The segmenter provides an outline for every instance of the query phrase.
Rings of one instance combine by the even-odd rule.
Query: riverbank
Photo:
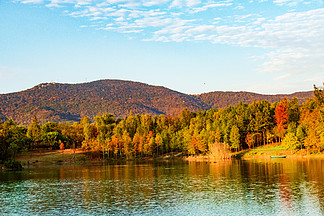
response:
[[[281,143],[274,143],[276,144],[271,144],[258,147],[257,148],[244,150],[240,152],[236,153],[233,154],[233,157],[244,159],[270,159],[272,155],[273,156],[286,156],[286,158],[324,158],[324,152],[319,152],[321,153],[308,151],[304,149],[292,150],[288,149],[280,144]]]
[[[112,158],[102,158],[102,154],[97,153],[99,152],[86,151],[79,149],[74,150],[72,149],[66,149],[64,150],[35,150],[19,154],[16,158],[16,160],[21,162],[25,166],[35,166],[55,164],[91,164],[111,162],[136,161],[151,161],[156,160],[160,161],[169,160],[182,160],[183,156],[182,153],[170,153],[162,155],[158,157],[151,157],[131,158],[125,159],[127,158],[118,158],[120,159]]]
[[[79,164],[86,163],[91,161],[91,153],[89,152],[78,149],[75,150],[71,149],[66,149],[64,150],[34,150],[19,154],[16,158],[16,160],[22,162],[23,165],[31,165],[52,164],[56,164],[60,163],[71,164],[75,163]]]
[[[277,143],[277,144],[266,145],[252,149],[245,150],[235,153],[225,155],[222,157],[216,157],[213,155],[185,156],[181,153],[171,153],[156,157],[131,158],[127,160],[138,161],[169,160],[180,160],[202,162],[214,162],[231,159],[232,158],[238,158],[246,160],[253,159],[270,159],[271,156],[286,156],[286,158],[324,158],[324,153],[316,153],[308,152],[304,149],[300,150],[289,150]],[[116,159],[115,158],[103,159],[101,155],[97,152],[85,151],[78,149],[74,150],[70,148],[65,150],[35,150],[23,153],[17,156],[16,160],[22,162],[23,166],[33,166],[55,164],[89,164],[111,162],[119,162],[126,161],[126,158]]]
[[[206,162],[215,162],[229,159],[234,158],[246,160],[255,159],[271,159],[271,157],[280,157],[284,156],[289,159],[310,158],[317,158],[324,159],[324,152],[313,152],[305,150],[306,149],[292,150],[288,149],[279,143],[270,144],[250,149],[243,150],[238,152],[234,152],[229,155],[214,157],[211,155],[206,155],[190,156],[182,158],[187,161]]]

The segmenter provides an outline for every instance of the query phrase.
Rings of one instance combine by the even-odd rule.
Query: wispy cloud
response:
[[[41,4],[45,2],[42,0],[21,0],[20,2],[24,4]]]
[[[314,3],[318,3],[322,4],[323,3],[322,0],[274,0],[273,2],[278,5],[280,6],[284,6],[284,5],[292,7],[293,6],[297,6],[295,5],[301,4],[308,5]]]
[[[92,26],[99,30],[114,31],[126,34],[131,34],[144,41],[174,42],[191,41],[207,41],[217,44],[224,44],[234,46],[263,48],[267,53],[262,57],[265,61],[259,66],[261,71],[278,73],[276,80],[287,78],[287,74],[315,74],[324,73],[324,10],[322,0],[259,0],[242,2],[242,1],[225,0],[221,1],[215,0],[204,1],[200,0],[124,0],[14,0],[24,4],[37,4],[52,7],[63,7],[66,14],[75,18],[83,17],[88,19],[88,23],[84,23],[81,27]],[[291,12],[287,11],[279,15],[271,17],[265,13],[249,13],[248,7],[256,8],[263,4],[271,5],[272,9],[287,7],[299,8],[298,12]]]
[[[285,79],[291,77],[291,75],[292,74],[288,73],[280,76],[275,77],[275,80],[280,80]]]
[[[226,1],[222,2],[218,2],[216,3],[210,2],[206,4],[205,4],[202,6],[194,8],[191,11],[190,9],[190,13],[196,13],[205,11],[211,8],[223,7],[227,7],[232,5],[233,4],[229,1],[224,2]]]

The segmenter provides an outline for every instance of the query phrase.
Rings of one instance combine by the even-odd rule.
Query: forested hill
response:
[[[302,103],[307,98],[312,96],[312,92],[303,92],[290,95],[264,95],[246,92],[214,92],[197,95],[188,95],[159,86],[154,86],[137,82],[117,80],[100,80],[92,82],[80,84],[70,84],[48,83],[41,84],[25,91],[7,94],[0,94],[0,116],[4,119],[14,119],[16,123],[26,125],[30,123],[34,115],[43,123],[49,121],[61,122],[70,121],[79,121],[82,116],[87,116],[91,118],[101,113],[112,113],[118,118],[122,118],[129,114],[130,110],[134,113],[146,113],[154,115],[165,114],[170,115],[177,114],[186,107],[191,111],[206,110],[212,108],[216,108],[225,107],[229,105],[235,105],[242,101],[249,104],[255,100],[260,100],[265,99],[271,102],[278,101],[285,97],[289,99],[296,96]]]
[[[78,84],[70,84],[48,83],[38,85],[25,91],[14,93],[0,95],[0,113],[6,118],[11,118],[20,124],[28,124],[35,115],[41,122],[52,121],[58,122],[67,121],[78,121],[81,116],[87,116],[91,118],[101,113],[111,113],[117,117],[125,117],[131,110],[135,113],[146,113],[154,115],[163,114],[170,114],[179,112],[186,107],[190,110],[195,111],[202,109],[209,109],[206,105],[198,100],[194,97],[159,86],[153,86],[138,82],[115,80],[101,80],[88,83]]]
[[[298,99],[300,103],[305,102],[307,98],[309,98],[313,97],[313,92],[311,91],[303,92],[299,92],[291,94],[266,95],[248,92],[229,92],[215,91],[217,92],[203,93],[205,94],[196,95],[197,99],[204,103],[210,108],[216,109],[217,108],[222,108],[227,107],[230,105],[236,105],[241,101],[244,103],[249,104],[253,102],[254,101],[262,100],[266,100],[270,102],[271,103],[282,100],[285,96],[290,101],[293,97],[298,98]]]

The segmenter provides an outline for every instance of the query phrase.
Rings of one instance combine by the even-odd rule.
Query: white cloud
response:
[[[284,50],[280,50],[273,52],[267,54],[267,59],[263,64],[261,70],[267,72],[284,73],[288,71],[292,71],[296,75],[304,75],[306,74],[310,75],[319,74],[324,74],[324,61],[323,63],[324,56],[323,49],[314,50],[310,49],[301,49],[295,48],[297,49]]]
[[[167,3],[171,0],[150,0],[146,1],[144,0],[143,2],[143,6],[147,7],[154,6],[162,5]]]
[[[170,6],[171,8],[174,7],[182,7],[183,3],[183,1],[181,0],[173,0]]]
[[[214,25],[201,25],[197,26],[186,31],[185,33],[190,35],[194,35],[208,32],[212,32],[216,29]]]
[[[288,73],[280,76],[275,77],[274,79],[276,80],[280,80],[285,79],[291,77],[291,75],[292,74]]]
[[[165,26],[171,24],[173,20],[171,18],[155,17],[146,17],[142,19],[135,20],[135,23],[139,26],[144,27],[158,27]]]
[[[232,5],[232,3],[228,2],[220,2],[218,3],[209,3],[204,5],[200,7],[194,8],[189,12],[192,13],[196,13],[205,11],[211,8],[222,7],[227,7]]]
[[[188,7],[192,7],[197,5],[201,3],[201,1],[199,0],[173,0],[170,6],[172,8],[176,7],[177,8],[181,8],[186,6]]]
[[[29,3],[34,4],[41,4],[45,1],[41,0],[21,0],[20,2],[24,4],[31,4]]]
[[[277,4],[281,6],[284,5],[293,6],[298,4],[299,3],[303,2],[303,0],[276,0],[272,1],[276,4]]]
[[[235,9],[240,10],[245,9],[245,7],[241,5],[239,5],[234,8]]]
[[[288,74],[303,74],[307,73],[318,74],[324,72],[324,11],[322,0],[258,0],[243,2],[238,2],[231,0],[218,1],[213,0],[99,0],[15,0],[25,4],[41,4],[54,7],[65,7],[68,15],[75,17],[85,17],[90,21],[82,26],[96,26],[97,30],[116,31],[127,34],[138,34],[140,38],[145,41],[174,42],[203,40],[218,44],[225,44],[234,46],[263,48],[265,50],[271,50],[263,57],[264,61],[261,66],[261,71],[278,73],[277,79],[283,79]],[[273,18],[268,15],[244,13],[251,3],[254,7],[265,2],[275,7],[283,8],[283,6],[297,7],[302,5],[297,12],[286,13]],[[322,5],[306,10],[302,9],[307,5]]]
[[[201,1],[199,0],[187,0],[186,2],[186,6],[191,7],[195,6],[201,3]]]
[[[276,4],[280,6],[284,6],[284,5],[292,7],[293,6],[295,6],[299,4],[309,5],[310,4],[321,4],[323,3],[322,0],[274,0],[273,2]]]

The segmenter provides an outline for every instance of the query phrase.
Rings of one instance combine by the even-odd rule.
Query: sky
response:
[[[166,87],[183,93],[196,94],[215,91],[247,91],[268,94],[289,93],[313,90],[313,85],[322,86],[324,81],[324,4],[322,0],[169,0],[0,0],[0,94],[15,92],[27,89],[44,82],[73,83],[80,83],[103,79],[116,79],[136,81]]]

